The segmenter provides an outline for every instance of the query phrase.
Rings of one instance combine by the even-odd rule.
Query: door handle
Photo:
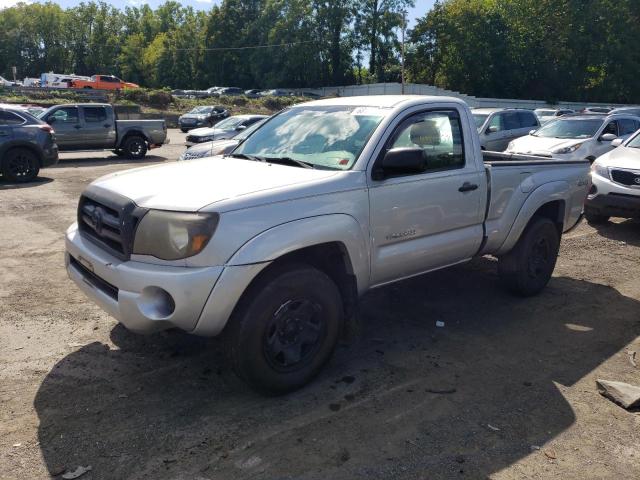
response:
[[[76,129],[80,129],[82,127],[79,125],[74,125],[75,130]]]
[[[468,182],[466,182],[457,190],[460,192],[464,192],[473,191],[479,188],[477,184],[472,184]]]

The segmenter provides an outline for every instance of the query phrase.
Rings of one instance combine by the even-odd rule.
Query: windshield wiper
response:
[[[304,168],[308,168],[312,169],[314,168],[313,164],[299,160],[294,159],[289,157],[265,157],[265,160],[268,162],[280,164],[286,164],[294,166],[298,166]]]
[[[251,160],[253,161],[266,162],[267,160],[266,158],[254,155],[241,153],[232,153],[228,155],[225,156],[236,158]]]

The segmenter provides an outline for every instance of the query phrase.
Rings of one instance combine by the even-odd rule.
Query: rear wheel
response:
[[[31,181],[37,177],[39,172],[39,161],[36,155],[30,150],[22,148],[16,148],[7,152],[2,160],[1,166],[1,170],[4,177],[11,182],[22,183]]]
[[[532,219],[513,249],[505,255],[499,258],[498,271],[501,281],[505,288],[516,294],[524,296],[531,296],[540,292],[547,284],[550,279],[555,267],[560,243],[560,236],[555,224],[548,218],[539,217]]]
[[[127,158],[134,159],[140,159],[144,157],[147,152],[147,145],[145,139],[139,136],[130,136],[125,139],[122,145],[122,150]]]
[[[258,390],[274,393],[284,393],[300,388],[316,376],[334,350],[343,321],[342,299],[335,283],[324,273],[308,265],[296,264],[278,268],[259,279],[241,301],[231,319],[226,331],[228,354],[237,374],[252,387]]]

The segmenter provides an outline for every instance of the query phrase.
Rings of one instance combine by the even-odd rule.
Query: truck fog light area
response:
[[[137,303],[140,310],[146,317],[156,320],[160,320],[168,318],[175,310],[175,303],[172,297],[168,292],[161,288],[152,286],[143,289],[142,293],[138,299]]]

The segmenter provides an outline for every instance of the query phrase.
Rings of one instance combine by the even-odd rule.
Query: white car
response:
[[[15,82],[11,81],[8,80],[1,76],[0,77],[0,86],[9,87],[17,85]]]
[[[564,116],[546,124],[539,129],[509,143],[506,152],[511,153],[529,154],[557,158],[563,160],[582,160],[586,159],[592,162],[597,158],[614,148],[610,143],[617,138],[626,139],[640,128],[640,118],[632,115],[610,115],[592,114],[586,115]]]
[[[620,145],[597,159],[592,166],[592,185],[585,204],[585,216],[588,222],[593,224],[604,223],[612,216],[626,218],[640,218],[640,131],[624,142],[618,140],[612,141],[613,146]]]

